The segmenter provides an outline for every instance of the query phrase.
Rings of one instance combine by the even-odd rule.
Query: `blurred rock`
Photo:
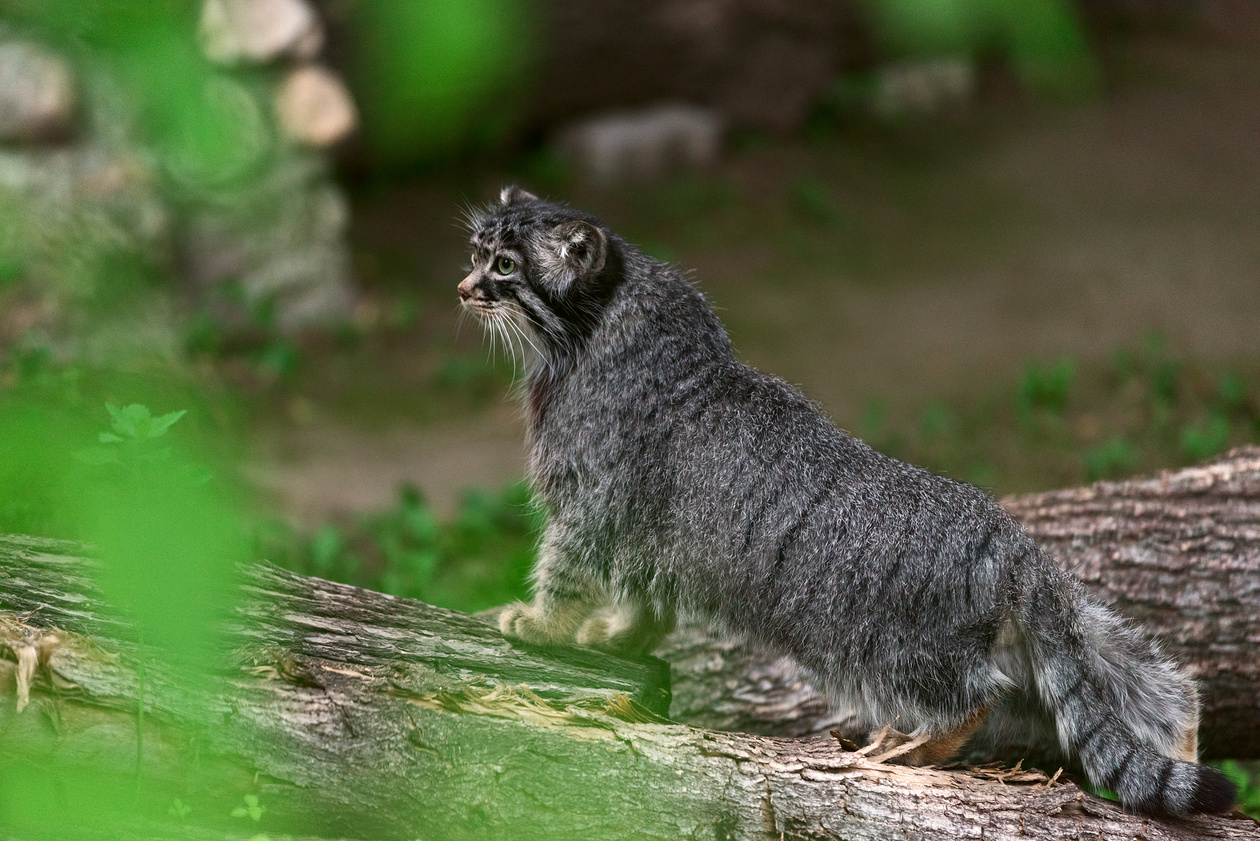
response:
[[[64,59],[36,44],[24,42],[0,43],[0,140],[17,141],[41,141],[66,139],[72,134],[77,101],[76,88],[71,68]]]
[[[323,46],[324,34],[322,23],[310,5],[304,0],[204,0],[199,25],[199,36],[205,55],[213,61],[229,64],[271,62],[283,56],[305,59],[313,58]]]
[[[320,157],[296,152],[281,157],[258,181],[246,188],[204,200],[186,210],[180,241],[185,274],[194,285],[195,296],[204,301],[245,305],[245,312],[229,312],[231,305],[219,314],[228,321],[245,319],[264,309],[274,312],[275,323],[267,326],[283,330],[345,322],[353,314],[353,296],[346,233],[349,220],[348,203]],[[239,285],[238,295],[224,294],[229,283]]]
[[[876,71],[876,83],[870,108],[876,116],[884,119],[921,118],[933,117],[947,112],[963,110],[971,105],[976,95],[978,73],[972,60],[962,56],[885,66]]]
[[[571,124],[558,133],[556,143],[557,149],[591,179],[607,183],[638,177],[655,177],[671,169],[706,167],[716,162],[720,154],[723,130],[721,118],[711,109],[678,104],[665,104],[636,111],[615,111],[593,116]]]
[[[307,66],[293,71],[282,83],[275,93],[275,108],[282,134],[291,140],[314,147],[327,147],[345,138],[358,126],[357,110],[347,88],[337,75],[321,67]]]
[[[96,294],[109,279],[109,272],[123,266],[159,265],[170,252],[171,219],[150,166],[138,158],[122,157],[94,147],[0,152],[0,252],[20,264],[23,276],[56,298],[79,299]]]
[[[327,71],[308,66],[286,75],[202,68],[203,76],[173,80],[180,108],[155,108],[145,85],[136,85],[129,69],[86,42],[75,44],[74,67],[38,42],[19,41],[0,23],[0,142],[66,138],[63,146],[0,146],[0,279],[10,295],[27,295],[57,317],[58,341],[86,350],[87,323],[114,348],[124,338],[156,335],[132,318],[150,297],[169,309],[151,320],[168,321],[163,348],[178,348],[181,329],[173,291],[197,308],[232,299],[252,330],[262,309],[269,313],[267,329],[287,330],[349,320],[354,306],[347,243],[348,207],[323,154],[303,147],[328,145],[352,130],[358,117],[341,81]],[[307,0],[204,0],[200,25],[204,47],[216,60],[235,64],[310,57],[322,46],[323,28]],[[277,143],[280,133],[298,143]],[[162,290],[165,281],[185,288]]]

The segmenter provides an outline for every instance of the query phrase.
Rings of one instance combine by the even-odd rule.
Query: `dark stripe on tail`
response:
[[[1177,728],[1194,727],[1197,708],[1193,687],[1150,645],[1117,617],[1075,595],[1071,583],[1052,570],[1030,596],[1022,620],[1036,693],[1053,716],[1069,750],[1078,756],[1091,782],[1113,789],[1128,810],[1152,816],[1186,816],[1198,812],[1226,812],[1232,807],[1237,787],[1218,770],[1171,758],[1172,746],[1143,740],[1138,734],[1148,726],[1156,732],[1176,732]],[[1133,694],[1128,687],[1145,687],[1145,694]],[[1156,697],[1161,689],[1173,694]]]

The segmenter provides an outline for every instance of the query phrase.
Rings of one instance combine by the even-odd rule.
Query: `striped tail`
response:
[[[1198,697],[1191,679],[1161,655],[1156,645],[1110,611],[1084,594],[1078,582],[1055,575],[1035,590],[1022,622],[1036,693],[1054,717],[1062,750],[1078,757],[1091,783],[1113,790],[1128,811],[1153,816],[1185,816],[1200,812],[1223,813],[1233,808],[1237,787],[1218,770],[1197,764]]]

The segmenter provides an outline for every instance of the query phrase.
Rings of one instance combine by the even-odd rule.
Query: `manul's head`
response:
[[[544,201],[514,186],[503,189],[498,202],[470,214],[471,271],[457,286],[463,307],[480,317],[510,349],[530,350],[547,362],[577,349],[597,324],[615,285],[614,256],[608,233],[596,218],[559,204]]]

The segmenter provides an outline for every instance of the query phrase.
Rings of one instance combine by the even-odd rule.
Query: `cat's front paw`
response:
[[[578,644],[609,650],[613,650],[611,629],[609,618],[605,615],[597,614],[584,621],[576,635],[576,640]]]
[[[499,617],[499,624],[501,632],[504,636],[520,640],[528,643],[541,644],[552,642],[548,635],[533,606],[522,602],[518,602],[504,609]]]
[[[585,620],[576,633],[576,643],[589,646],[623,656],[638,656],[646,653],[655,647],[654,642],[647,639],[642,630],[625,622],[623,617],[609,610],[599,612]]]

